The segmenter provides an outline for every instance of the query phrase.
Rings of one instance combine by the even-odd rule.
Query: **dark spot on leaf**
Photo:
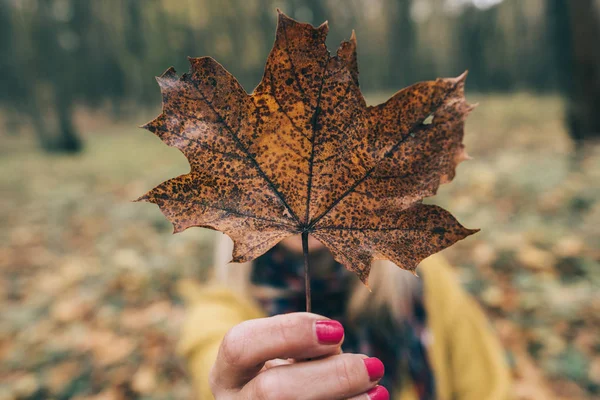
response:
[[[192,172],[164,182],[147,194],[148,199],[159,206],[178,231],[194,226],[208,226],[226,233],[234,240],[238,260],[248,261],[258,257],[282,239],[300,232],[309,232],[323,243],[366,283],[372,260],[383,255],[404,268],[412,270],[418,261],[475,232],[464,228],[446,211],[439,207],[422,204],[422,199],[435,193],[440,183],[454,176],[456,150],[462,146],[465,99],[457,79],[441,79],[421,83],[401,90],[383,105],[367,108],[358,87],[356,61],[346,52],[343,60],[332,60],[324,45],[324,33],[281,15],[273,52],[267,61],[265,79],[251,95],[247,95],[236,80],[217,63],[206,62],[178,80],[169,81],[168,94],[163,95],[165,113],[147,126],[166,143],[183,151],[192,166]],[[589,206],[586,198],[572,205],[574,212],[584,212]],[[428,127],[434,114],[445,123]],[[338,71],[326,71],[333,65]]]
[[[447,231],[445,228],[441,227],[436,227],[432,229],[432,233],[440,235],[444,235]]]

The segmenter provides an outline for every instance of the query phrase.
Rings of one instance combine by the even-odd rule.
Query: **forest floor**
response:
[[[196,228],[171,236],[172,228],[154,205],[131,203],[133,199],[164,180],[189,171],[185,158],[175,149],[169,148],[148,132],[134,128],[149,119],[147,114],[130,123],[110,124],[98,116],[82,115],[76,123],[85,132],[86,150],[72,157],[41,154],[27,138],[0,134],[0,302],[0,399],[85,399],[94,400],[191,398],[192,391],[182,359],[176,354],[176,341],[185,310],[177,293],[177,283],[184,278],[204,279],[211,262],[211,245],[216,233]],[[473,160],[460,165],[455,181],[442,187],[432,202],[448,208],[465,226],[483,231],[443,252],[456,266],[461,282],[481,302],[503,342],[514,372],[517,399],[590,399],[600,395],[600,145],[587,144],[577,160],[562,123],[563,108],[559,98],[520,95],[470,96],[481,104],[468,120],[466,142]]]

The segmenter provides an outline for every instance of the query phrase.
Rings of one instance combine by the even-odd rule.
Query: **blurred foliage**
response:
[[[185,56],[211,55],[222,63],[250,90],[259,80],[274,34],[275,8],[279,7],[292,17],[318,25],[327,20],[331,23],[330,44],[333,48],[355,28],[359,39],[364,89],[368,91],[391,87],[403,87],[415,81],[438,76],[456,75],[468,68],[472,70],[470,86],[478,90],[509,90],[517,88],[552,89],[557,87],[556,73],[550,60],[553,55],[544,12],[544,0],[506,0],[499,5],[482,9],[466,1],[419,0],[411,1],[377,0],[368,2],[333,0],[287,1],[265,0],[236,1],[232,0],[166,1],[109,0],[101,2],[83,2],[75,0],[3,0],[3,55],[7,55],[5,69],[11,70],[13,81],[26,80],[73,86],[69,90],[93,104],[105,98],[132,98],[138,101],[148,101],[148,94],[155,93],[155,88],[148,76],[157,75],[173,63],[186,71]],[[539,45],[548,40],[548,47]]]
[[[294,18],[318,25],[328,19],[332,27],[328,42],[333,49],[355,29],[359,40],[361,83],[364,90],[398,89],[416,81],[442,76],[455,76],[470,68],[469,87],[479,91],[508,91],[518,89],[548,91],[560,88],[561,64],[553,62],[556,53],[562,53],[561,43],[553,40],[555,31],[545,13],[552,12],[544,0],[413,0],[374,0],[366,2],[358,0],[143,0],[115,0],[93,1],[65,0],[0,0],[0,73],[3,89],[0,93],[0,105],[11,112],[8,116],[9,125],[31,122],[42,146],[48,150],[78,151],[81,147],[72,116],[74,106],[83,104],[92,107],[108,106],[115,118],[130,114],[132,109],[157,104],[157,87],[151,77],[159,74],[172,64],[181,72],[187,70],[186,57],[210,55],[223,64],[250,92],[260,78],[266,57],[274,38],[276,6]]]

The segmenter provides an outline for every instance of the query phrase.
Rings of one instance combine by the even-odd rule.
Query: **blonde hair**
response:
[[[403,319],[411,314],[413,299],[419,286],[419,278],[407,271],[400,268],[388,260],[376,260],[370,272],[369,283],[372,293],[357,278],[353,287],[347,311],[349,318],[354,318],[367,313],[375,315],[382,311],[388,311],[394,318]],[[251,262],[240,264],[230,263],[233,243],[225,234],[219,234],[216,241],[213,263],[215,267],[213,278],[217,283],[228,287],[243,296],[253,296],[255,289],[250,281],[252,266]],[[264,294],[264,288],[260,289]]]

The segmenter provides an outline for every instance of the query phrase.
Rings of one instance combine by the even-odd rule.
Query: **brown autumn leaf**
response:
[[[476,232],[461,226],[451,214],[438,206],[421,204],[422,198],[435,194],[439,185],[453,179],[456,165],[467,157],[462,142],[465,118],[472,107],[464,99],[464,74],[457,78],[422,82],[401,90],[383,104],[368,108],[359,88],[355,36],[342,43],[334,57],[326,49],[327,22],[317,28],[296,21],[279,12],[275,43],[268,58],[263,78],[252,94],[248,95],[234,77],[211,57],[190,58],[191,70],[179,78],[172,67],[157,79],[163,96],[163,113],[144,127],[158,135],[166,144],[179,148],[190,162],[191,172],[160,184],[138,200],[156,203],[178,233],[195,225],[225,232],[234,241],[233,262],[244,262],[254,259],[288,236],[308,232],[328,247],[337,261],[356,273],[366,285],[372,260],[387,259],[412,272],[422,259]]]

